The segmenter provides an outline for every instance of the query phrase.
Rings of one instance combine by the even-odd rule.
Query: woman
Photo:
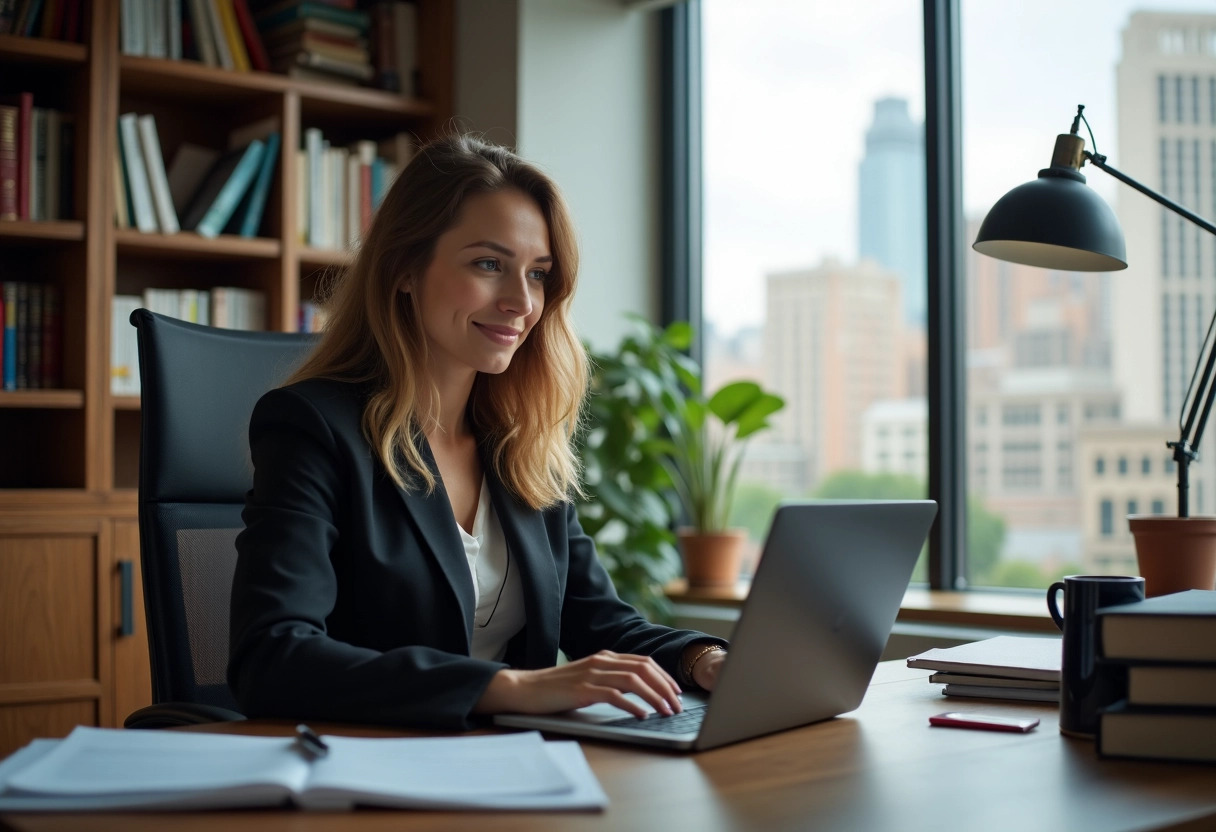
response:
[[[504,712],[547,713],[605,701],[641,717],[647,710],[624,695],[633,692],[661,715],[678,711],[681,684],[711,689],[725,655],[722,640],[650,624],[619,600],[568,498],[579,489],[571,440],[587,382],[586,358],[568,320],[578,264],[573,228],[559,192],[546,176],[508,151],[467,136],[454,136],[423,147],[387,194],[353,264],[336,289],[322,342],[286,385],[259,400],[249,426],[255,485],[248,494],[232,596],[230,684],[246,714],[468,728],[476,715]],[[571,661],[556,667],[559,648]]]

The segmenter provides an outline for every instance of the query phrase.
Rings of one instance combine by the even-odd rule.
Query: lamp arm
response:
[[[1216,347],[1209,347],[1206,362],[1203,355],[1203,347],[1208,346],[1216,323],[1216,311],[1201,349],[1187,394],[1191,402],[1184,419],[1180,419],[1180,439],[1175,442],[1166,442],[1171,449],[1178,469],[1178,517],[1189,517],[1189,463],[1198,457],[1198,447],[1216,396],[1216,385],[1213,381],[1216,364]],[[1216,225],[1107,164],[1105,156],[1083,150],[1083,157],[1095,166],[1211,234],[1216,235]],[[1200,378],[1196,387],[1196,375]]]
[[[1211,234],[1216,235],[1216,226],[1188,209],[1151,189],[1106,163],[1106,157],[1102,155],[1084,151],[1083,156],[1090,163],[1160,204],[1190,221]]]

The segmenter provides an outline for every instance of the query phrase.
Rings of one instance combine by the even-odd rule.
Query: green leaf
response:
[[[767,417],[782,409],[785,404],[784,399],[773,394],[765,393],[751,404],[737,419],[736,438],[741,440],[756,432],[768,427]]]

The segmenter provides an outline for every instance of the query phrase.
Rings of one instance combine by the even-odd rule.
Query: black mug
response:
[[[1097,618],[1095,612],[1098,608],[1144,600],[1145,584],[1143,577],[1085,575],[1073,575],[1052,584],[1047,591],[1047,605],[1052,618],[1063,633],[1059,729],[1066,735],[1089,738],[1095,735],[1100,710],[1127,696],[1127,673],[1123,665],[1099,662],[1100,650]],[[1064,590],[1064,607],[1068,616],[1061,615],[1057,603],[1057,592]]]

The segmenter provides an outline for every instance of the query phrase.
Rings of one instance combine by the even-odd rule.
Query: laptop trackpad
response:
[[[598,703],[583,708],[561,714],[562,717],[580,722],[595,724],[611,722],[632,714],[609,703]],[[709,696],[703,693],[685,692],[679,697],[685,709],[704,705],[709,702]],[[628,692],[625,696],[645,709],[648,713],[655,713],[654,709],[640,697]]]

